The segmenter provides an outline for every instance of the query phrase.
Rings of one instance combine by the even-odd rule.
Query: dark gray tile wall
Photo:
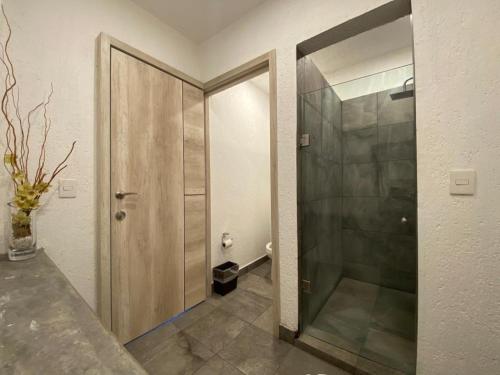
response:
[[[377,125],[377,93],[368,95],[344,101],[342,105],[342,122],[343,130],[346,131],[357,130],[370,127]]]
[[[343,167],[343,184],[342,189],[344,197],[375,197],[379,196],[379,175],[377,165],[376,163],[363,163],[361,164],[345,164]]]
[[[377,160],[378,136],[377,126],[374,126],[370,128],[360,130],[344,131],[342,136],[343,144],[342,153],[343,151],[343,164],[354,164],[376,162]]]
[[[307,56],[298,60],[297,65],[297,91],[299,95],[306,93],[323,89],[329,87],[330,85],[310,58]]]
[[[306,86],[298,89],[307,91],[299,96],[300,116],[300,134],[309,134],[310,146],[301,148],[299,152],[300,171],[299,198],[300,226],[300,236],[301,278],[311,282],[311,292],[302,294],[302,314],[305,324],[310,323],[324,304],[339,281],[342,273],[342,251],[341,247],[342,227],[342,144],[341,101],[331,87],[325,87],[325,81],[309,59],[305,59],[298,66],[308,78]]]
[[[407,122],[413,122],[415,117],[414,114],[414,103],[413,98],[409,98],[398,100],[391,100],[390,93],[401,92],[403,87],[400,87],[377,93],[378,109],[378,125],[384,125],[399,124]],[[411,84],[408,89],[412,88]]]
[[[400,89],[393,89],[349,100],[342,102],[342,238],[343,276],[404,291],[415,292],[416,286],[416,171],[415,148],[415,128],[413,98],[392,101],[389,94]],[[407,221],[402,223],[403,216]]]
[[[379,161],[400,160],[414,160],[416,151],[415,132],[415,122],[405,122],[403,123],[387,125],[382,125],[378,127],[378,141],[377,158]]]
[[[298,76],[299,134],[309,134],[311,146],[300,148],[299,155],[300,168],[299,199],[300,229],[299,227],[301,278],[311,282],[311,293],[302,293],[303,324],[307,325],[313,320],[343,276],[404,291],[416,292],[416,191],[415,128],[413,98],[392,101],[389,94],[397,89],[367,95],[342,102],[310,59],[306,57],[297,63]],[[406,224],[401,223],[402,216],[406,218]]]

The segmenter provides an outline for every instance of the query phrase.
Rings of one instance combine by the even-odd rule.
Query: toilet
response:
[[[266,244],[266,253],[269,258],[272,259],[272,242],[270,242]]]

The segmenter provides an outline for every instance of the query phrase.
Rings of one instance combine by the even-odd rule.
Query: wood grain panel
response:
[[[193,78],[187,74],[147,54],[140,50],[135,48],[130,45],[108,35],[103,33],[103,34],[109,41],[112,46],[116,49],[124,52],[144,62],[165,72],[174,77],[178,78],[183,81],[187,82],[198,88],[203,89],[204,86],[203,83],[198,80]]]
[[[203,91],[183,81],[184,142],[184,163],[185,185],[185,194],[190,195],[205,194],[205,136],[204,113],[204,96]]]
[[[206,138],[205,152],[206,188],[206,228],[206,286],[207,298],[211,296],[212,290],[212,275],[211,252],[211,192],[210,157],[210,145],[209,138],[210,140],[209,109],[209,97],[205,96],[204,102],[205,120],[205,140]]]
[[[184,307],[184,203],[182,81],[122,52],[112,48],[111,54],[111,192],[122,191],[138,192],[138,196],[128,196],[121,200],[111,196],[111,254],[112,314],[112,329],[121,342],[127,342],[153,328],[169,318],[183,311]],[[114,214],[119,210],[125,210],[127,217],[122,221],[115,220]]]
[[[205,195],[193,195],[191,196],[185,196],[185,308],[187,309],[206,299],[206,204]]]

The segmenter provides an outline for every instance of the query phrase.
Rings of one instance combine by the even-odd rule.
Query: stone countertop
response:
[[[90,308],[78,294],[59,270],[43,251],[36,257],[27,261],[13,262],[0,259],[0,374],[146,374],[146,372],[103,326]]]

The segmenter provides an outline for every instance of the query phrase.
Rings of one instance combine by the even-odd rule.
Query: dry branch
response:
[[[13,63],[9,53],[9,46],[12,36],[12,30],[3,6],[1,8],[7,31],[7,37],[4,43],[0,43],[0,66],[5,69],[4,88],[0,103],[0,110],[6,126],[5,133],[5,140],[4,165],[9,174],[14,186],[15,192],[14,204],[28,215],[34,209],[38,207],[40,198],[48,189],[56,176],[67,167],[66,163],[74,150],[76,141],[72,143],[71,148],[61,162],[50,172],[46,172],[47,143],[52,124],[48,112],[48,107],[51,102],[53,91],[52,84],[47,98],[28,111],[27,115],[23,118],[21,114],[20,93]],[[37,114],[41,115],[42,139],[33,178],[30,178],[30,152],[33,148],[31,141],[32,128]]]

